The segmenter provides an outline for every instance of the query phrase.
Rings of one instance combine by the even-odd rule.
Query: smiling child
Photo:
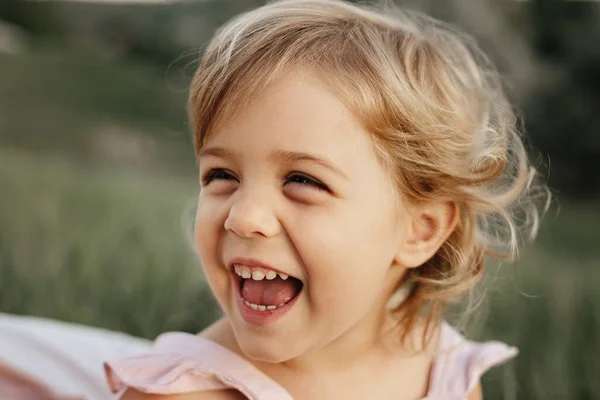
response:
[[[529,163],[511,110],[493,68],[470,39],[437,21],[417,13],[394,9],[384,10],[337,1],[295,0],[274,2],[237,17],[221,28],[208,46],[191,85],[189,105],[201,185],[195,224],[196,245],[207,280],[224,316],[198,335],[171,332],[157,338],[152,352],[106,363],[108,380],[114,392],[125,391],[123,399],[357,399],[434,400],[481,399],[479,378],[487,369],[514,356],[517,350],[499,342],[478,343],[466,340],[442,318],[445,305],[471,290],[482,277],[486,256],[515,257],[522,237],[534,237],[542,211],[535,201],[544,200],[546,191]]]

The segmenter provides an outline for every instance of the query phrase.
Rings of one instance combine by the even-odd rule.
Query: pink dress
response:
[[[173,332],[160,335],[156,340],[151,352],[125,358],[105,363],[106,376],[111,390],[116,394],[130,386],[142,392],[156,394],[176,394],[232,388],[237,390],[251,400],[293,400],[292,396],[281,386],[240,356],[217,344],[200,336],[185,333]],[[483,373],[493,366],[512,358],[517,354],[517,349],[495,341],[480,343],[468,341],[447,323],[443,323],[440,341],[440,351],[434,362],[427,396],[421,400],[464,400],[476,385]]]

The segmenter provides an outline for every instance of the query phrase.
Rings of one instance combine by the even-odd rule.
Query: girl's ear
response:
[[[420,266],[428,260],[435,254],[455,228],[459,217],[459,210],[456,202],[444,202],[440,203],[430,204],[425,207],[414,209],[408,228],[396,255],[395,261],[406,268],[414,268]]]

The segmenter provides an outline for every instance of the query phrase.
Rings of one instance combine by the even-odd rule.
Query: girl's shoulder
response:
[[[292,400],[291,396],[286,390],[255,367],[251,363],[224,347],[201,336],[178,332],[172,332],[160,335],[149,352],[105,363],[106,376],[111,390],[117,393],[129,388],[142,393],[168,395],[234,389],[250,400]],[[491,341],[481,343],[467,340],[453,327],[444,322],[441,327],[438,349],[431,368],[428,393],[424,400],[463,400],[475,389],[481,376],[489,369],[514,357],[518,350],[501,342]]]

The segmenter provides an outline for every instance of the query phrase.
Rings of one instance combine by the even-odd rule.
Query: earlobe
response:
[[[435,254],[455,228],[458,221],[459,215],[458,205],[453,202],[434,203],[416,211],[411,219],[409,229],[407,229],[406,235],[403,239],[396,258],[397,263],[407,268],[414,268],[420,266],[428,260]]]

